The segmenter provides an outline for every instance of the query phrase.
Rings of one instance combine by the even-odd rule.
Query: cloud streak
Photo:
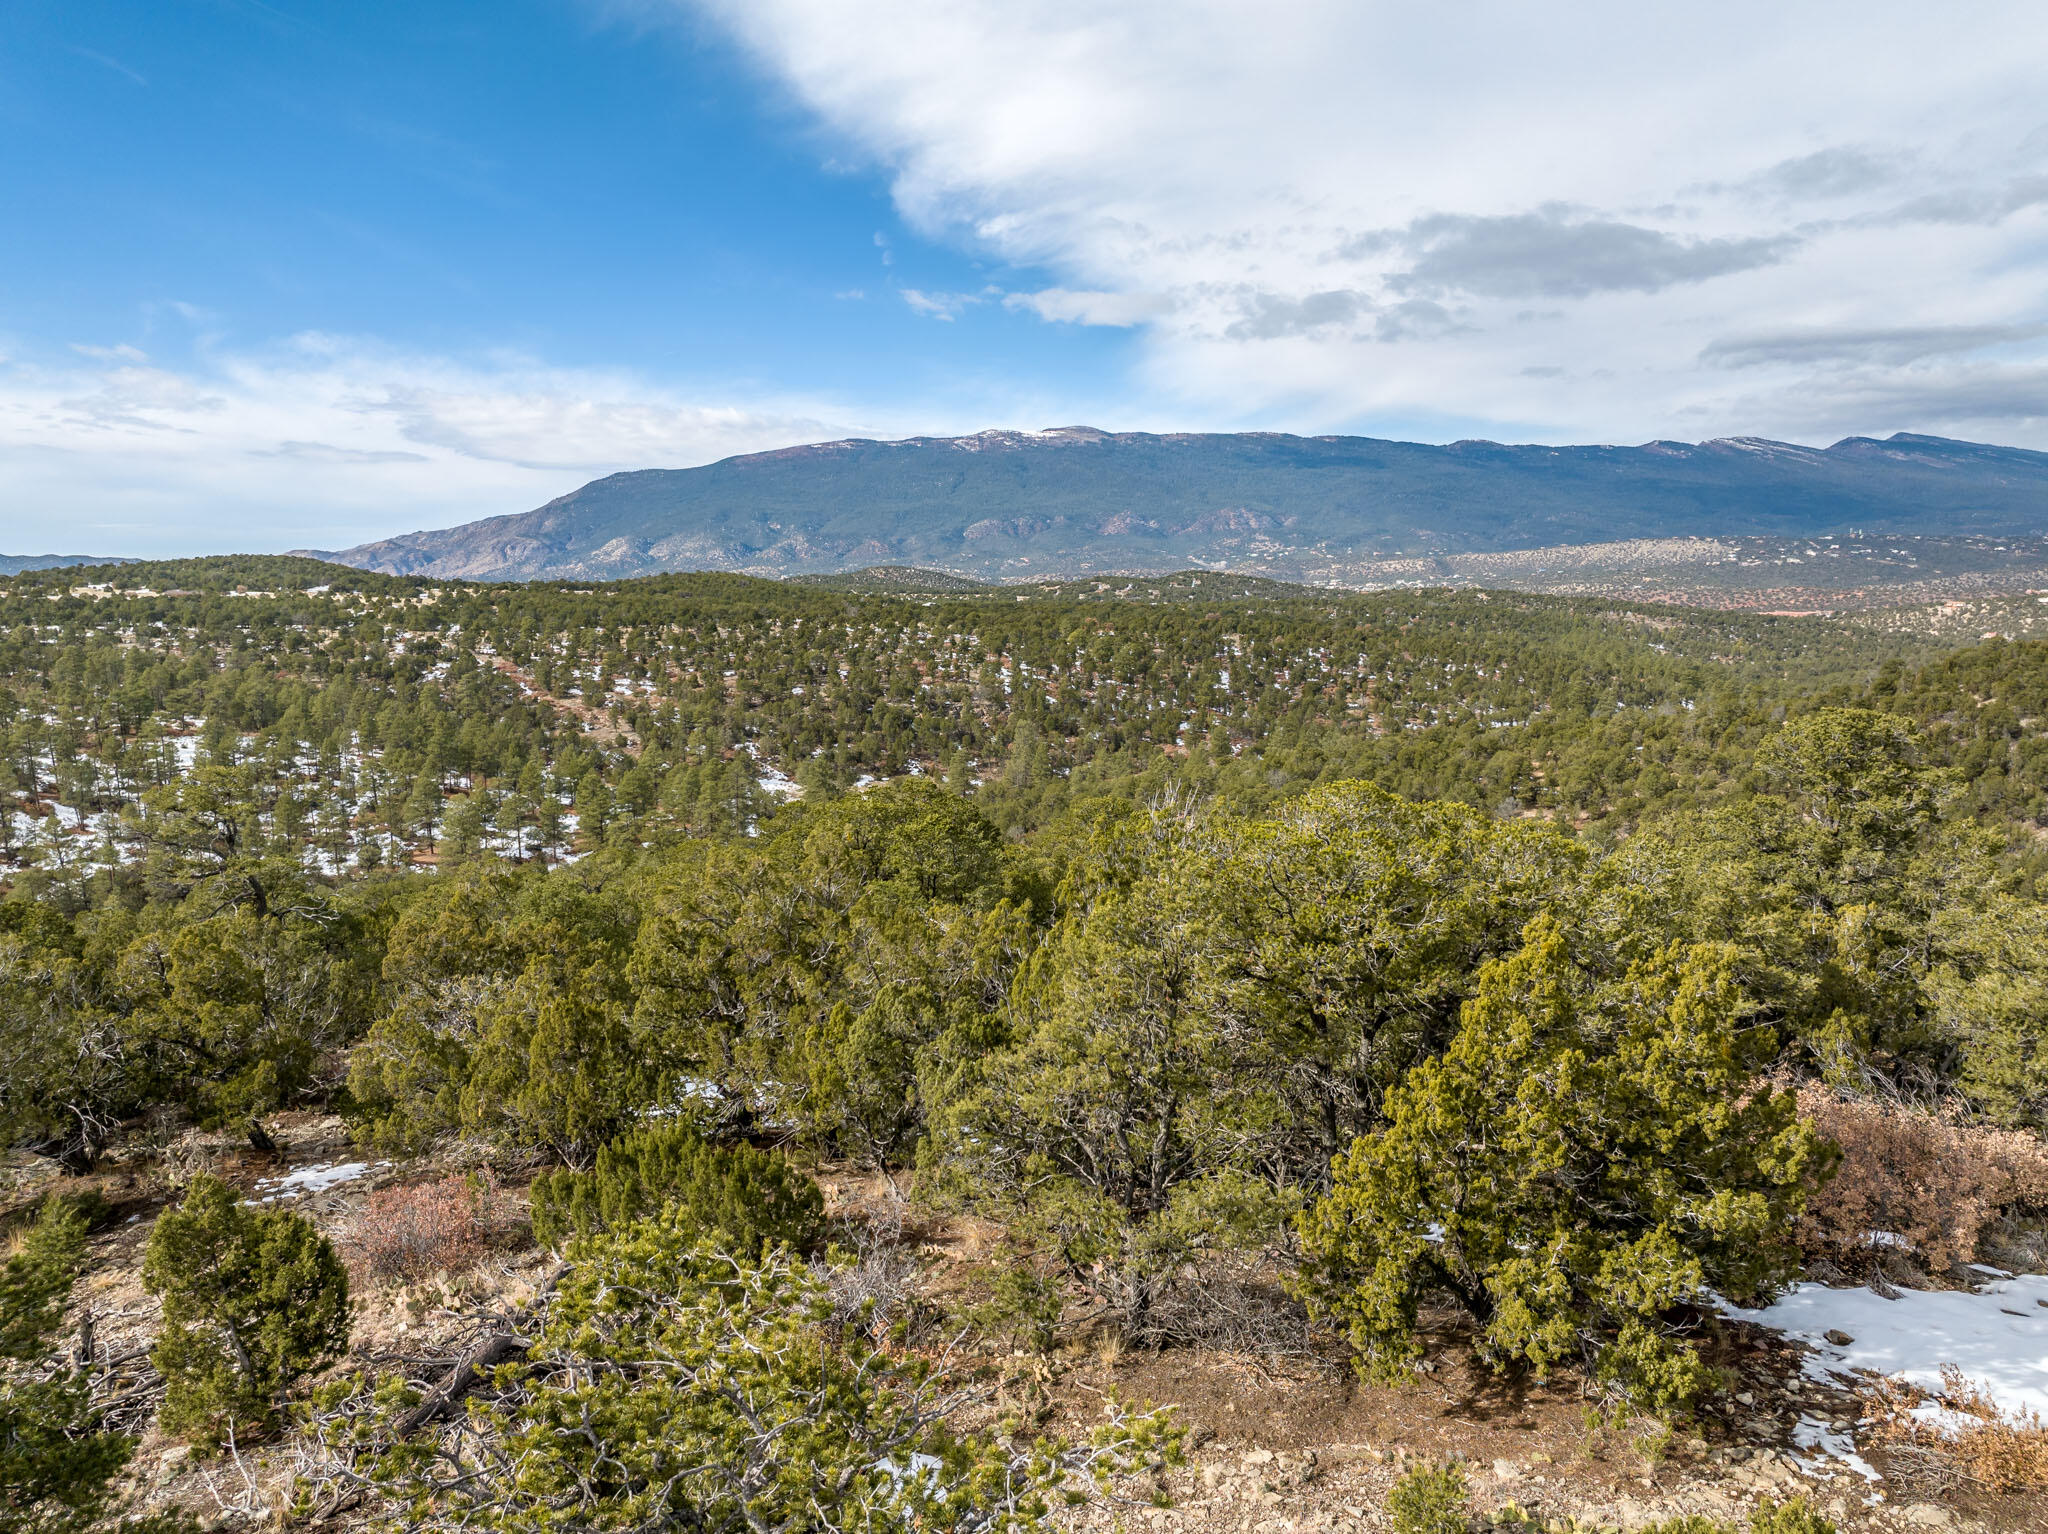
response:
[[[1737,368],[1769,365],[1847,362],[1903,365],[1934,357],[1949,357],[2031,342],[2048,335],[2048,323],[1860,329],[1822,329],[1728,338],[1710,343],[1701,353],[1702,361]]]
[[[1437,215],[1416,221],[1400,243],[1417,254],[1413,266],[1387,279],[1393,291],[1438,294],[1457,292],[1495,298],[1584,298],[1610,292],[1654,293],[1673,286],[1696,283],[1781,262],[1798,247],[1799,237],[1787,234],[1741,239],[1686,239],[1655,229],[1607,219],[1574,217],[1568,210],[1550,208],[1533,213],[1503,216]]]

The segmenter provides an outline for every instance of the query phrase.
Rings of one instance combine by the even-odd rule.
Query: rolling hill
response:
[[[530,511],[316,555],[384,573],[475,579],[610,579],[690,568],[780,575],[834,572],[879,565],[918,565],[984,579],[1215,566],[1296,579],[1357,580],[1416,559],[1642,539],[1813,536],[1826,534],[2011,536],[2048,534],[2048,454],[1916,435],[1846,439],[1823,450],[1753,438],[1556,448],[1468,441],[1439,446],[1350,437],[1111,433],[1074,426],[1041,432],[990,431],[967,437],[837,441],[732,458],[698,468],[614,473]]]

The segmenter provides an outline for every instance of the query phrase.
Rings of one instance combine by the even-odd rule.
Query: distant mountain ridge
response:
[[[10,575],[23,572],[67,568],[79,566],[115,565],[133,562],[123,557],[98,555],[0,555],[0,575]]]
[[[386,573],[472,579],[614,579],[674,570],[715,569],[781,576],[911,564],[987,579],[1215,566],[1295,578],[1331,578],[1399,559],[1648,538],[1842,533],[2019,535],[2048,532],[2048,454],[1911,434],[1842,440],[1823,450],[1754,438],[1581,447],[1512,446],[1477,440],[1435,445],[1335,436],[1113,433],[1073,427],[887,442],[853,438],[731,458],[698,468],[614,473],[528,512],[311,555]]]

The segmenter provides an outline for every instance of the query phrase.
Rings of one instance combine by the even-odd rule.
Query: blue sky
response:
[[[0,11],[0,551],[325,547],[530,506],[610,469],[687,463],[819,437],[1066,424],[1592,440],[1754,433],[1821,442],[1853,431],[1935,430],[2048,447],[2048,107],[2040,104],[2048,29],[2035,5],[1726,4],[1708,18],[1593,0],[1530,31],[1530,7],[1481,0],[1459,12],[1370,0],[1163,3],[568,0],[14,0]]]
[[[899,289],[968,290],[1016,276],[969,253],[911,236],[893,210],[887,179],[875,165],[835,160],[833,143],[780,99],[710,26],[663,26],[553,0],[358,0],[326,5],[248,0],[15,0],[0,17],[8,205],[24,213],[0,250],[0,281],[11,331],[176,350],[178,304],[204,310],[210,333],[247,340],[307,330],[392,337],[435,350],[517,347],[566,366],[617,365],[720,380],[801,376],[807,388],[895,394],[1020,373],[1068,382],[1105,363],[1117,337],[1049,329],[1000,309],[974,311],[970,325],[932,326],[894,296]]]

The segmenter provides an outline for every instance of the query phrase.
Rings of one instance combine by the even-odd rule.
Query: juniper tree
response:
[[[150,1359],[167,1383],[161,1426],[208,1443],[274,1427],[284,1394],[296,1380],[334,1360],[348,1343],[350,1316],[347,1276],[330,1242],[305,1218],[287,1209],[251,1207],[219,1179],[201,1174],[179,1205],[160,1214],[145,1251],[142,1276],[145,1289],[161,1298],[164,1321]]]
[[[1756,1078],[1775,1048],[1769,1030],[1747,1026],[1733,950],[1721,945],[1674,946],[1607,977],[1577,964],[1556,921],[1537,918],[1520,952],[1487,965],[1445,1055],[1418,1065],[1389,1096],[1386,1128],[1360,1139],[1335,1163],[1333,1190],[1303,1217],[1304,1293],[1315,1307],[1346,1326],[1364,1372],[1392,1377],[1419,1356],[1418,1317],[1427,1299],[1451,1299],[1473,1317],[1482,1357],[1543,1372],[1574,1359],[1638,1403],[1659,1410],[1681,1410],[1709,1384],[1710,1372],[1686,1337],[1686,1307],[1708,1307],[1713,1294],[1766,1297],[1797,1271],[1787,1226],[1830,1165],[1829,1148],[1798,1120],[1791,1094]]]

